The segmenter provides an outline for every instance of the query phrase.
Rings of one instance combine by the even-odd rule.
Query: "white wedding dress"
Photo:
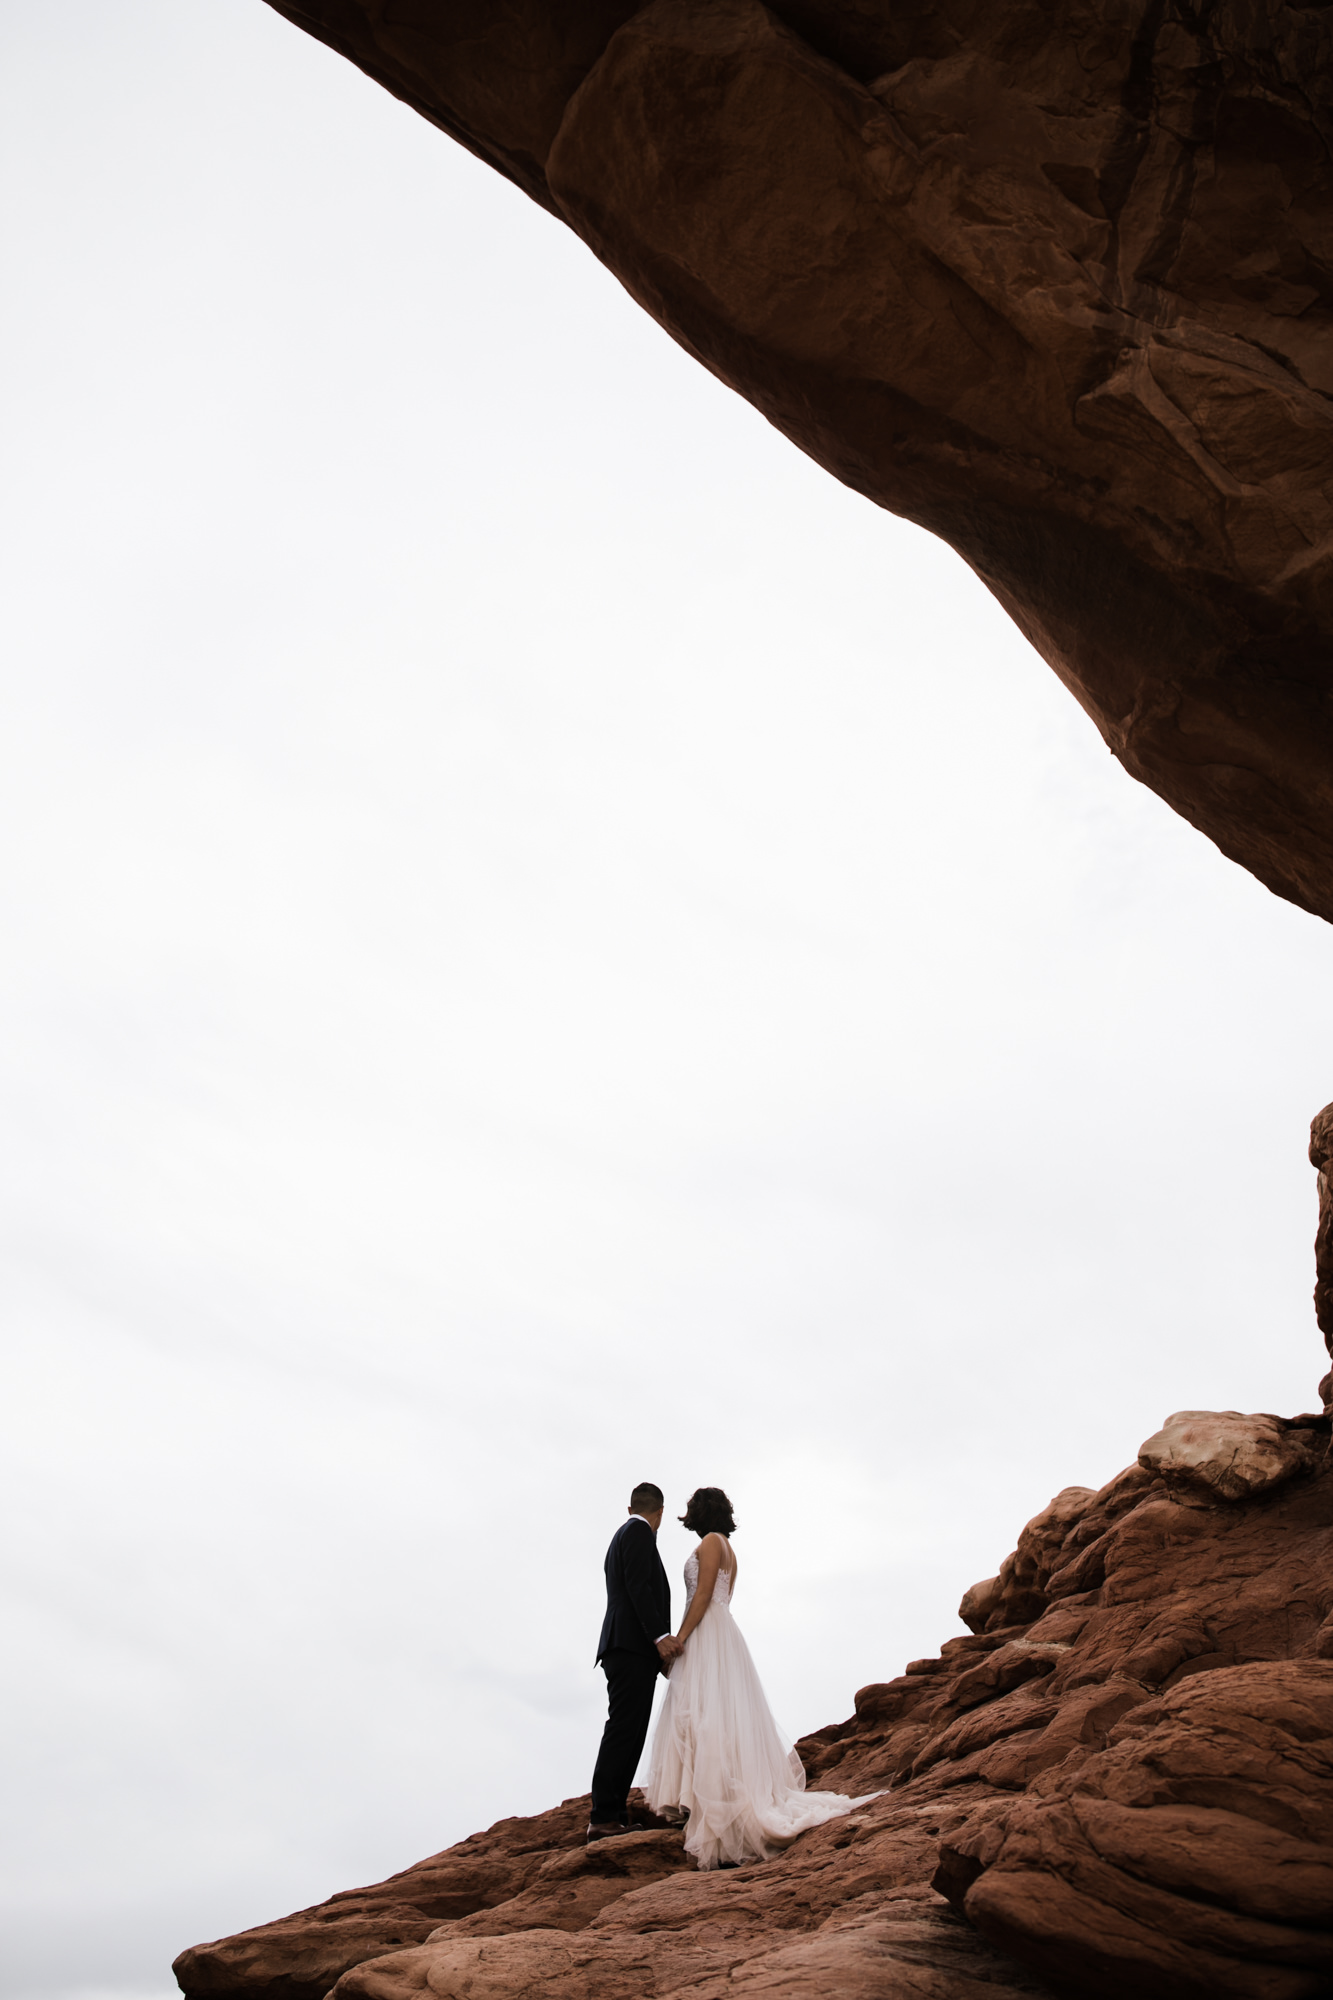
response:
[[[730,1596],[734,1563],[720,1569],[709,1606],[671,1668],[665,1700],[653,1739],[645,1796],[652,1810],[683,1806],[689,1813],[685,1847],[700,1869],[771,1857],[802,1832],[867,1802],[831,1792],[807,1792],[801,1760],[777,1728],[746,1642],[731,1615]],[[687,1612],[698,1585],[698,1552],[686,1561]]]

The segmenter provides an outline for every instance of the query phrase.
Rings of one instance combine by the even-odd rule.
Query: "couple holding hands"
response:
[[[605,1560],[607,1607],[597,1655],[608,1685],[608,1714],[593,1779],[589,1842],[628,1832],[628,1795],[647,1735],[657,1678],[666,1673],[669,1685],[653,1739],[645,1796],[653,1813],[686,1821],[685,1848],[702,1870],[771,1858],[802,1832],[866,1801],[832,1793],[805,1791],[805,1769],[774,1721],[746,1642],[731,1615],[738,1566],[730,1540],[736,1526],[730,1503],[721,1488],[697,1488],[681,1521],[700,1538],[685,1565],[686,1605],[680,1630],[671,1632],[671,1589],[655,1544],[665,1499],[658,1486],[644,1481],[631,1494],[627,1519],[613,1535]]]

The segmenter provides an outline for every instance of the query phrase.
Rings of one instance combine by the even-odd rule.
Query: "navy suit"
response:
[[[608,1716],[592,1781],[592,1820],[601,1823],[626,1820],[629,1789],[646,1739],[657,1675],[666,1671],[655,1642],[671,1628],[670,1587],[656,1547],[656,1536],[644,1517],[632,1514],[614,1534],[605,1559],[607,1606],[596,1657],[608,1677]]]

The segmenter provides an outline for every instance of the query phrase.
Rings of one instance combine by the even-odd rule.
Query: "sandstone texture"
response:
[[[496,1826],[381,1883],[182,1955],[175,1968],[187,2000],[503,2000],[540,1993],[555,2000],[713,2000],[753,1994],[792,2000],[995,2000],[1057,1994],[1072,2000],[1310,2000],[1333,1992],[1333,1468],[1328,1420],[1187,1411],[1169,1420],[1131,1466],[1100,1491],[1071,1486],[1030,1522],[997,1575],[967,1592],[959,1613],[969,1629],[891,1681],[861,1689],[851,1718],[814,1733],[799,1746],[812,1782],[851,1793],[883,1790],[867,1807],[803,1836],[776,1861],[702,1875],[687,1863],[681,1834],[640,1811],[641,1830],[586,1849],[587,1798]]]
[[[1333,11],[1310,0],[1043,0],[650,0],[270,0],[287,17],[340,51],[570,224],[670,334],[840,480],[948,540],[980,575],[1088,711],[1122,764],[1283,897],[1333,918],[1333,522]]]
[[[1169,1486],[1211,1489],[1227,1499],[1239,1499],[1277,1485],[1308,1467],[1308,1435],[1293,1431],[1278,1417],[1227,1412],[1183,1411],[1170,1416],[1162,1429],[1140,1447],[1139,1465],[1162,1476]]]
[[[1315,1245],[1316,1279],[1314,1298],[1316,1318],[1329,1353],[1333,1358],[1333,1103],[1322,1109],[1312,1121],[1309,1156],[1318,1173],[1318,1221]],[[1320,1385],[1326,1411],[1333,1407],[1333,1372],[1329,1372]]]

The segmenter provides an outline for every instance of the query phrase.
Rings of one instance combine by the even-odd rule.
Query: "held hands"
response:
[[[664,1664],[669,1667],[684,1651],[683,1643],[676,1637],[668,1635],[657,1642],[657,1649]]]

